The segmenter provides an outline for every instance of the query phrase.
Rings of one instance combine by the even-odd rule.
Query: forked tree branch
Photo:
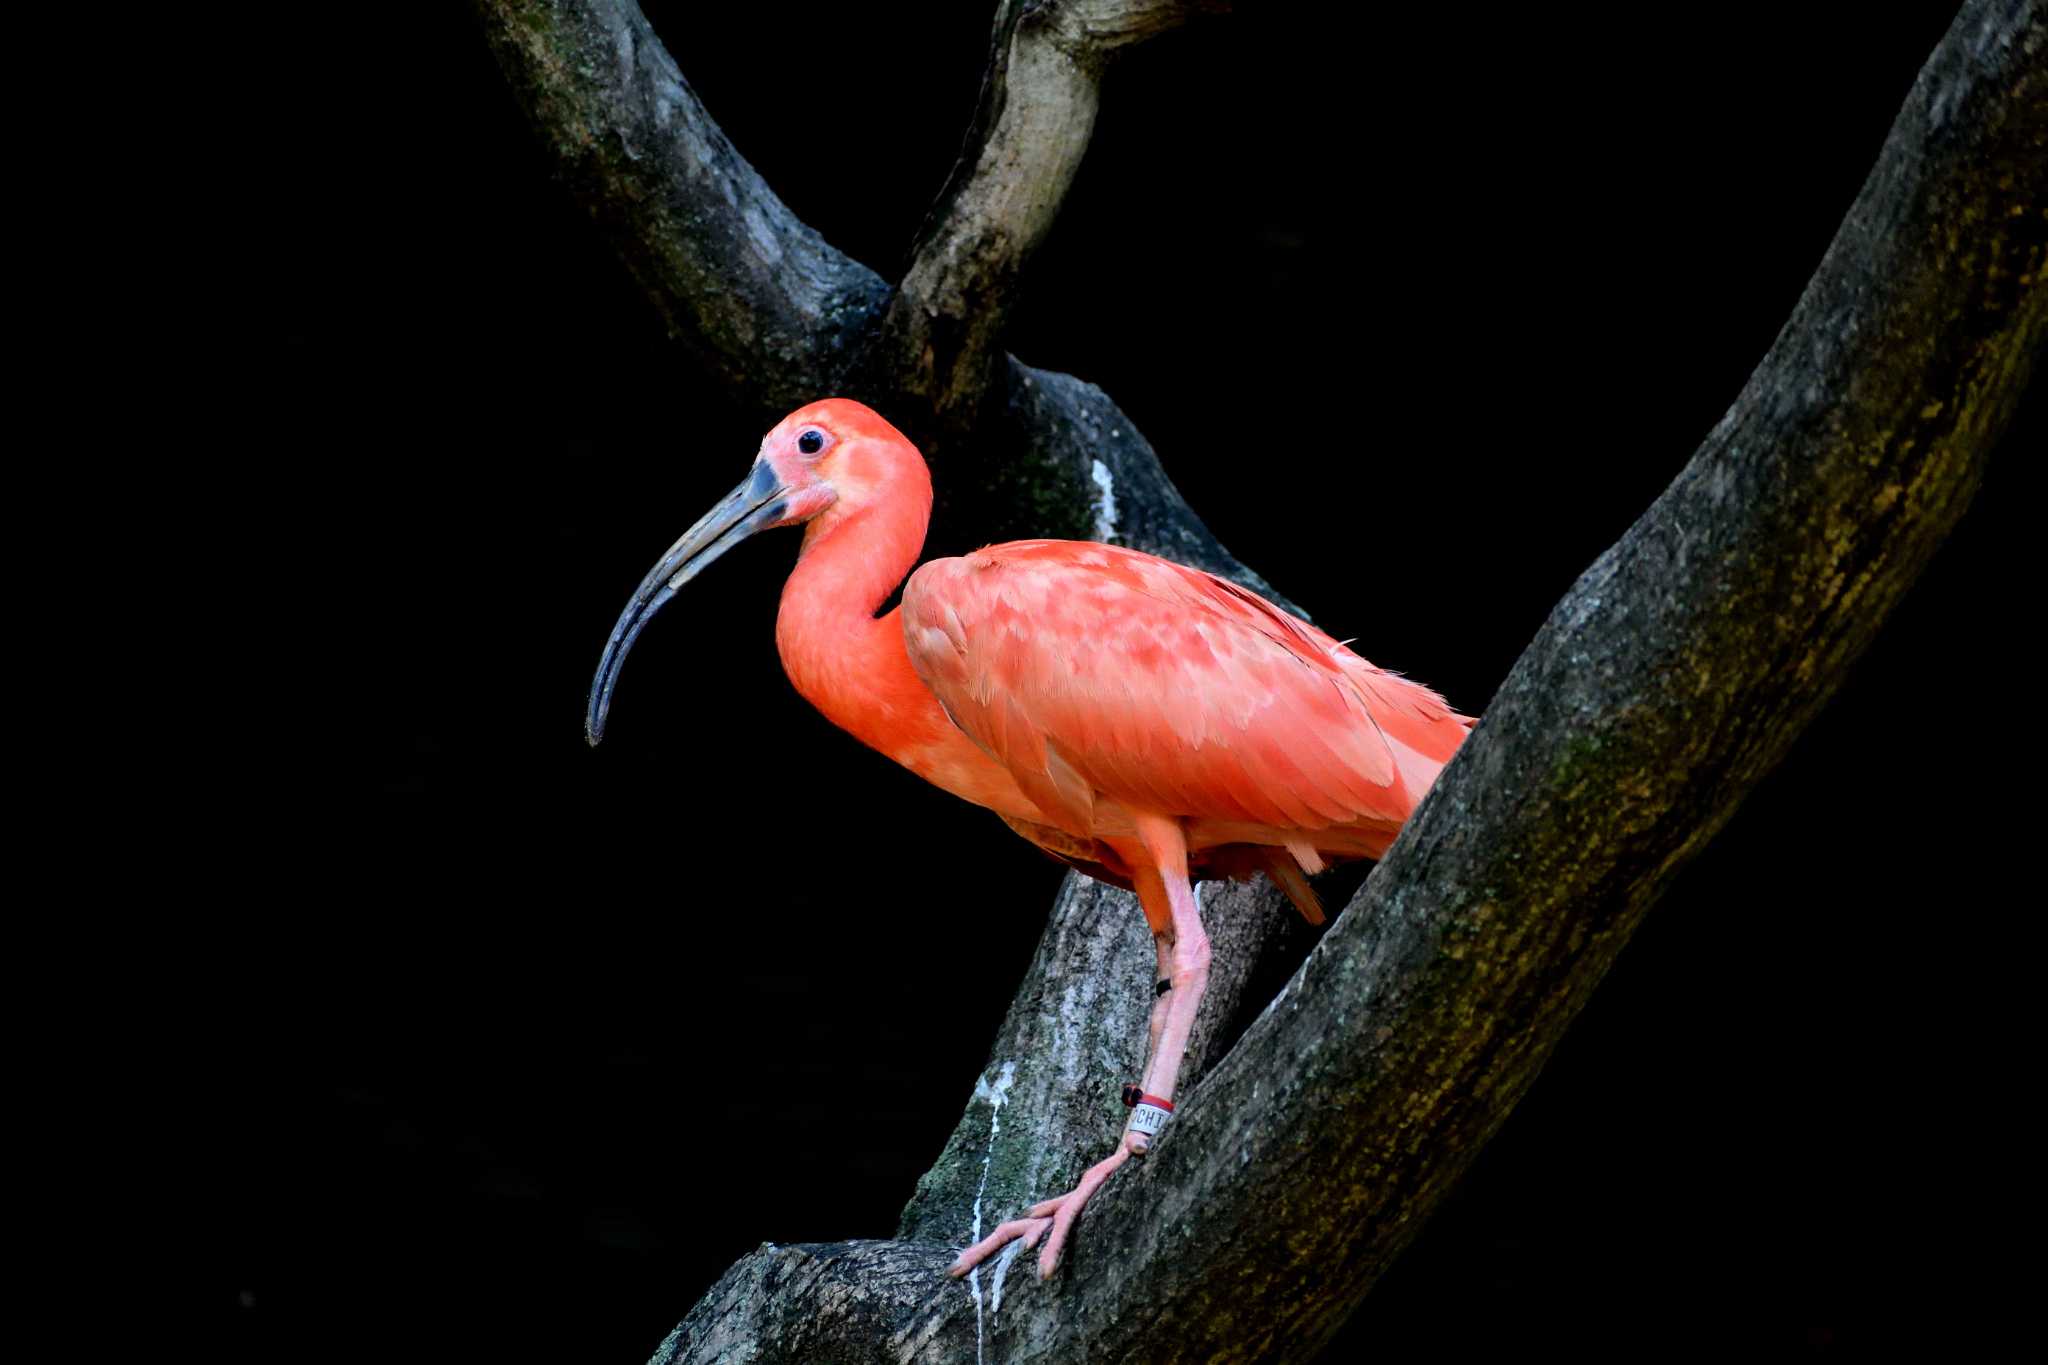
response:
[[[2048,315],[2048,34],[2041,0],[1970,0],[1921,73],[1873,171],[1788,324],[1729,412],[1676,481],[1561,602],[1388,857],[1282,993],[1190,1092],[1156,1153],[1106,1186],[1054,1282],[996,1268],[967,1287],[940,1278],[977,1201],[994,1218],[1067,1183],[1117,1120],[1108,1103],[1060,1082],[1069,1065],[1122,1076],[1129,1061],[1105,1049],[1104,1011],[1141,1017],[1143,948],[1119,985],[1098,974],[1119,934],[1101,894],[1070,886],[948,1156],[921,1185],[898,1241],[762,1249],[734,1266],[662,1347],[657,1360],[955,1360],[982,1346],[1008,1360],[1286,1359],[1310,1355],[1348,1315],[1520,1096],[1647,908],[1805,727],[1965,508],[2033,366]],[[1066,459],[1093,459],[1072,415],[1092,402],[1074,380],[1039,409],[1015,367],[1007,420],[1039,423]],[[601,0],[545,7],[479,0],[488,18],[508,9],[613,10]]]
[[[1032,534],[1105,539],[1177,558],[1271,593],[1270,586],[1230,555],[1180,497],[1144,436],[1099,388],[1004,357],[993,333],[977,334],[965,349],[940,337],[973,304],[1000,314],[1085,145],[1085,125],[1050,158],[1026,142],[1010,156],[987,162],[970,145],[909,272],[928,307],[890,307],[896,294],[877,273],[840,252],[794,215],[717,127],[634,0],[473,0],[489,43],[559,175],[660,311],[671,332],[766,424],[801,403],[841,392],[866,399],[912,436],[941,470],[941,513],[955,509],[987,540]],[[1004,7],[1011,20],[1030,12],[1016,45],[1032,68],[1064,60],[1094,73],[1106,53],[1177,23],[1195,0],[1046,0]],[[1049,106],[1067,96],[1057,80],[1013,88],[999,68],[1011,51],[1000,26],[987,89],[1003,92],[982,130],[1016,140],[1021,128],[1074,121]],[[981,426],[964,432],[954,402],[967,392],[987,402]],[[918,360],[929,341],[954,379],[934,386],[937,361]],[[973,478],[946,479],[944,464],[971,455]],[[1030,223],[1002,216],[1029,209]]]
[[[1026,264],[1049,231],[1092,138],[1104,71],[1113,53],[1183,24],[1198,11],[1224,8],[1215,0],[1000,0],[980,105],[964,152],[919,239],[912,264],[892,300],[877,351],[885,371],[926,398],[943,429],[973,426],[989,387],[1006,379],[998,364],[1010,307]]]
[[[852,349],[865,343],[886,308],[890,288],[877,274],[830,246],[783,203],[725,137],[633,0],[477,0],[485,36],[567,189],[585,209],[664,318],[670,331],[746,405],[776,415],[838,389]]]

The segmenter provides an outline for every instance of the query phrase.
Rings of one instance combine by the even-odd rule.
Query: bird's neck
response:
[[[922,491],[852,507],[840,506],[808,525],[801,555],[783,590],[777,624],[777,645],[785,668],[796,689],[831,721],[876,749],[908,762],[901,750],[906,743],[921,742],[934,720],[944,725],[943,714],[910,665],[895,612],[878,619],[876,613],[913,566],[922,546],[929,515],[929,482]]]
[[[942,789],[1007,817],[1043,823],[1044,815],[1019,788],[1013,776],[981,751],[951,720],[910,664],[898,609],[879,617],[875,614],[916,563],[930,517],[930,483],[921,458],[904,442],[902,462],[867,487],[888,489],[888,496],[843,501],[807,525],[803,551],[782,592],[776,639],[785,670],[800,694],[837,726]]]

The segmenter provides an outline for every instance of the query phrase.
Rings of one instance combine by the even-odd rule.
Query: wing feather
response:
[[[1082,542],[1035,541],[994,546],[965,557],[929,562],[910,577],[903,595],[904,634],[910,661],[959,727],[1012,772],[1031,799],[1075,832],[1087,833],[1097,792],[1135,809],[1183,817],[1302,829],[1403,820],[1469,725],[1429,690],[1376,668],[1321,632],[1235,584],[1134,551]]]

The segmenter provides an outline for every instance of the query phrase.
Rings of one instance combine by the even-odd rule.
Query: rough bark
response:
[[[1133,913],[1116,925],[1111,895],[1069,886],[958,1132],[906,1211],[898,1241],[764,1248],[735,1265],[664,1344],[656,1360],[961,1360],[970,1350],[1013,1359],[1277,1359],[1309,1356],[1349,1314],[1511,1108],[1650,904],[1806,726],[1966,506],[2039,348],[2048,301],[2039,279],[2048,261],[2048,37],[2039,0],[1971,0],[1921,73],[1873,171],[1790,321],[1733,406],[1674,484],[1560,603],[1395,848],[1286,987],[1187,1095],[1163,1143],[1100,1193],[1054,1282],[996,1267],[962,1286],[939,1275],[974,1223],[1059,1188],[1116,1127],[1089,1085],[1129,1066],[1108,1039],[1138,1040],[1149,958]],[[1079,521],[1095,510],[1100,458],[1118,498],[1117,539],[1197,562],[1213,540],[1163,495],[1142,532],[1123,525],[1151,452],[1098,390],[1007,362],[999,456],[1037,459],[1017,478],[1049,510]],[[630,4],[479,1],[503,54],[510,28],[612,23]],[[775,368],[786,358],[675,298],[663,307],[734,368]],[[595,122],[563,152],[579,194],[625,193],[613,173],[573,171],[586,141],[600,164],[629,144],[615,124]],[[514,78],[584,89],[580,65],[543,53],[507,59]],[[828,340],[787,354],[794,370],[829,352],[842,364],[849,346]],[[570,127],[528,92],[551,146]],[[577,51],[614,50],[578,28]],[[1231,1012],[1220,981],[1213,1015]],[[741,380],[772,391],[780,375]]]
[[[1109,541],[1157,554],[1239,581],[1305,618],[1306,614],[1230,553],[1191,509],[1164,473],[1152,445],[1101,388],[1071,376],[1029,367],[1006,356],[1006,400],[1001,410],[990,413],[981,433],[985,446],[976,481],[982,543],[1014,534]]]
[[[478,0],[490,46],[566,188],[585,209],[666,321],[669,330],[744,403],[774,415],[837,390],[853,346],[864,343],[886,308],[890,291],[882,277],[830,246],[783,203],[732,145],[683,78],[676,62],[633,0]]]
[[[1180,22],[1194,0],[1043,0],[1002,6],[977,133],[1006,140],[1007,153],[984,158],[972,140],[899,289],[829,244],[788,209],[713,121],[634,0],[473,0],[489,44],[565,187],[585,208],[681,343],[767,425],[801,403],[840,392],[865,399],[917,440],[939,471],[940,517],[975,528],[982,540],[1028,535],[1102,538],[1182,559],[1266,591],[1263,581],[1230,555],[1187,506],[1135,424],[1095,386],[1025,366],[1000,352],[994,329],[959,327],[961,320],[998,317],[1024,263],[1050,223],[1085,146],[1101,64],[1110,52]],[[1036,146],[1032,130],[1067,129],[1057,145]],[[1011,79],[1011,50],[1041,77]],[[984,420],[972,429],[961,413],[978,404]]]
[[[911,266],[891,302],[874,355],[882,371],[926,399],[941,429],[951,433],[976,425],[990,383],[1005,380],[1000,345],[1022,271],[1052,225],[1092,137],[1104,70],[1114,52],[1185,23],[1196,10],[1222,8],[1189,0],[1000,0],[981,100],[964,152],[919,239]]]
[[[1127,1116],[1120,1102],[1120,1083],[1138,1077],[1154,994],[1153,943],[1133,895],[1073,873],[1062,886],[1042,941],[958,1126],[934,1166],[921,1178],[896,1230],[898,1239],[956,1242],[1046,1196],[1073,1186],[1084,1168],[1108,1154]],[[1273,939],[1298,959],[1312,939],[1308,927],[1264,884],[1210,883],[1197,891],[1214,950],[1211,977],[1183,1065],[1182,1084],[1197,1081],[1218,1049],[1229,1044],[1265,998],[1254,993],[1260,946]]]

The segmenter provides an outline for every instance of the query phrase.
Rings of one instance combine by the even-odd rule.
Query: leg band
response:
[[[1165,1125],[1172,1112],[1172,1106],[1169,1102],[1147,1095],[1133,1109],[1127,1126],[1130,1130],[1155,1138]]]

